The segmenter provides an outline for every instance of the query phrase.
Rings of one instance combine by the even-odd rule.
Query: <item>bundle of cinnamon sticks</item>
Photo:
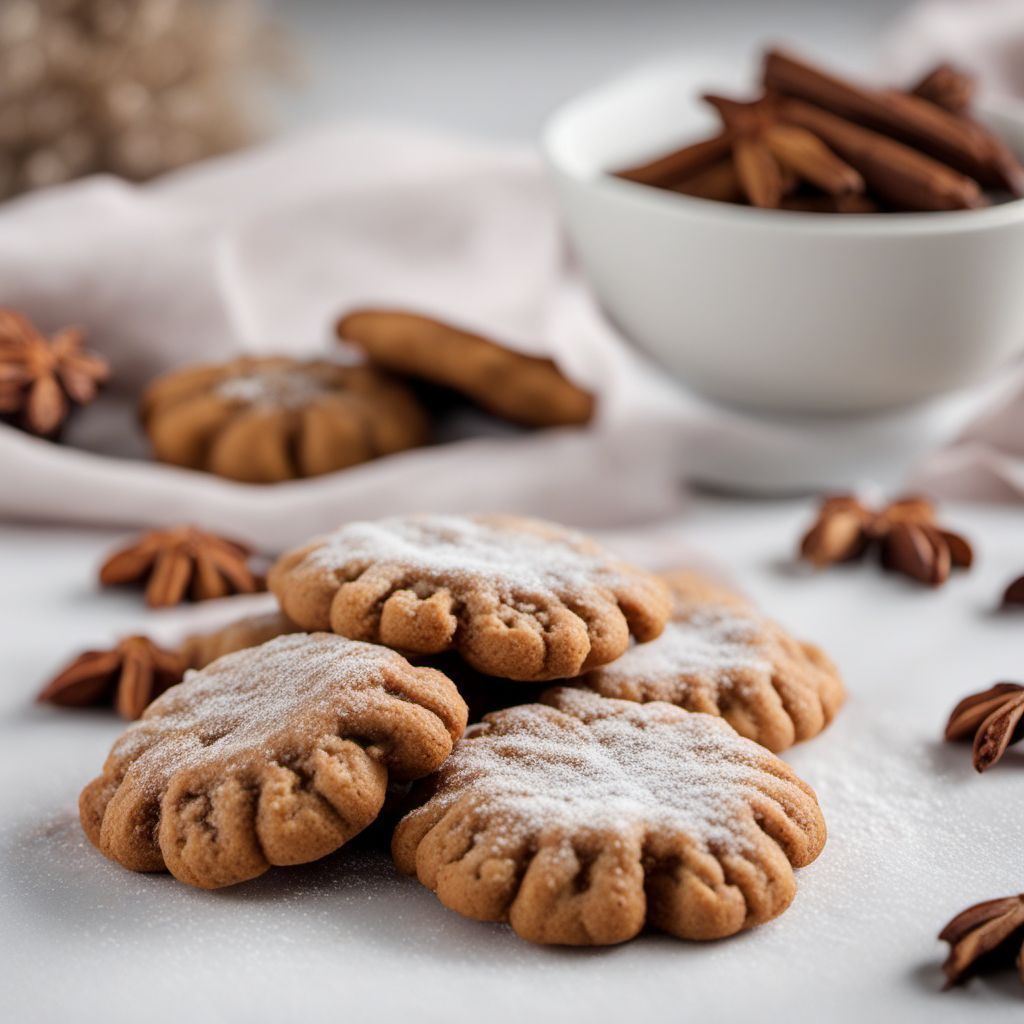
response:
[[[715,108],[722,125],[717,134],[640,165],[615,172],[620,178],[692,196],[766,208],[816,212],[861,213],[896,211],[936,211],[976,208],[1024,194],[1024,168],[1007,145],[970,115],[974,80],[946,64],[934,69],[910,91],[864,86],[818,68],[780,50],[770,50],[764,55],[761,96],[743,102],[712,94],[702,97]]]

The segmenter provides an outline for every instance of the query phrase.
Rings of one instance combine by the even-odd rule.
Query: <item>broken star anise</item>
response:
[[[128,546],[111,554],[100,568],[99,579],[103,586],[145,582],[145,601],[152,607],[165,607],[178,604],[187,596],[196,601],[218,598],[234,593],[251,593],[262,589],[262,579],[249,567],[250,549],[238,543],[188,525],[168,529],[147,531]]]
[[[1001,682],[986,690],[967,697],[955,707],[946,726],[945,737],[947,741],[973,740],[973,765],[978,772],[983,772],[1000,760],[1007,747],[1024,739],[1024,685],[1010,682]]]
[[[112,706],[126,719],[137,719],[152,700],[181,680],[186,666],[180,654],[161,647],[145,636],[136,635],[123,638],[112,649],[86,651],[74,659],[51,680],[38,696],[38,701],[73,707]]]
[[[42,437],[55,437],[67,417],[72,403],[84,405],[92,401],[100,385],[109,375],[109,364],[98,355],[83,348],[83,333],[75,328],[65,328],[48,339],[23,315],[11,309],[0,308],[0,417]]]
[[[939,934],[939,939],[950,944],[950,953],[943,966],[947,989],[962,983],[976,973],[1015,963],[1024,982],[1024,894],[984,902],[971,906],[952,919]]]
[[[954,567],[968,568],[974,559],[971,545],[963,536],[938,525],[934,505],[926,497],[908,496],[896,499],[876,512],[851,495],[833,495],[824,499],[815,522],[801,539],[799,556],[819,568],[835,563],[858,559],[870,549],[878,549],[883,567],[932,586],[938,586],[945,582]]]

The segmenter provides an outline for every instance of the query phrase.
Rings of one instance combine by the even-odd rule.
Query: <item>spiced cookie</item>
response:
[[[244,617],[216,630],[187,636],[178,649],[187,666],[197,669],[203,668],[223,655],[261,645],[279,636],[303,631],[279,611]]]
[[[630,632],[642,643],[660,634],[670,611],[669,589],[655,576],[618,561],[582,535],[543,521],[507,516],[420,515],[351,523],[279,558],[269,573],[268,583],[286,615],[305,629],[327,629],[355,639],[377,642],[415,654],[434,654],[454,648],[471,666],[487,674],[517,681],[564,678],[615,659],[627,649]]]
[[[506,348],[492,341],[426,317],[400,311],[378,310],[358,310],[340,319],[336,326],[337,337],[360,348],[375,366],[456,391],[491,413],[524,426],[543,427],[584,424],[593,418],[594,397],[568,380],[551,359],[526,355]]]
[[[665,573],[673,594],[673,614],[662,635],[650,644],[633,648],[615,662],[587,673],[578,683],[604,696],[640,702],[663,700],[689,710],[722,716],[741,734],[776,752],[817,735],[830,723],[846,696],[836,668],[819,648],[794,638],[778,625],[761,615],[746,599],[694,572]]]
[[[450,681],[434,670],[414,668],[393,651],[327,634],[293,634],[223,657],[158,698],[112,747],[102,774],[84,789],[80,798],[81,823],[88,837],[106,856],[135,871],[169,870],[180,881],[203,888],[222,887],[261,875],[269,866],[311,862],[332,852],[373,821],[382,807],[389,779],[410,780],[431,773],[445,760],[466,722],[466,709]]]
[[[771,752],[739,735],[723,719],[684,710],[661,701],[644,704],[607,699],[585,690],[554,688],[537,703],[492,713],[460,741],[433,781],[430,799],[398,824],[391,847],[397,866],[435,892],[444,905],[478,921],[507,921],[519,937],[543,944],[608,945],[632,938],[647,924],[685,939],[719,939],[782,914],[796,893],[793,869],[814,861],[825,843],[826,828],[813,790]]]
[[[142,399],[141,416],[158,460],[206,471],[243,482],[268,483],[323,474],[422,444],[427,439],[427,415],[413,394],[400,382],[367,366],[344,366],[325,361],[304,362],[275,358],[241,358],[224,364],[197,366],[162,376],[150,385]]]

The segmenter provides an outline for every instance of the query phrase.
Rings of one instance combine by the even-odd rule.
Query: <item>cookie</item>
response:
[[[160,696],[114,745],[100,775],[81,792],[80,817],[87,836],[107,857],[134,871],[168,870],[180,881],[206,889],[226,886],[261,875],[269,866],[306,863],[331,853],[372,822],[382,808],[389,780],[411,780],[433,772],[445,759],[465,726],[466,708],[450,681],[434,670],[414,668],[393,651],[327,634],[293,634],[221,658]]]
[[[846,697],[837,669],[819,648],[794,638],[780,626],[763,616],[746,599],[694,572],[664,574],[673,592],[673,614],[662,635],[650,644],[634,647],[614,663],[589,672],[578,683],[604,696],[640,702],[664,700],[687,710],[723,716],[741,734],[777,752],[817,735],[829,724]]]
[[[507,921],[521,938],[544,944],[602,945],[628,941],[648,925],[684,939],[722,938],[774,918],[785,910],[795,895],[794,869],[814,861],[826,841],[826,827],[813,790],[774,754],[737,734],[725,720],[658,702],[641,704],[604,698],[586,690],[554,688],[539,702],[496,712],[468,731],[432,782],[430,799],[399,822],[391,848],[397,867],[434,891],[446,907],[480,921]]]
[[[593,416],[595,403],[592,395],[567,379],[552,360],[514,352],[490,340],[426,317],[400,311],[358,310],[340,319],[335,327],[339,338],[359,348],[376,366],[458,392],[492,414],[529,428],[586,424]]]
[[[243,358],[217,365],[196,366],[160,377],[149,386],[142,399],[141,416],[156,457],[163,462],[203,470],[242,482],[269,483],[324,474],[422,444],[427,438],[426,412],[406,385],[367,366],[344,366],[325,361],[304,362],[275,358]]]
[[[197,669],[202,668],[226,654],[260,645],[279,636],[302,631],[299,627],[278,611],[256,615],[251,615],[232,622],[216,630],[187,636],[178,649],[188,667]]]
[[[287,616],[307,630],[331,630],[354,639],[376,642],[419,655],[456,650],[470,665],[486,674],[518,681],[564,678],[615,659],[627,649],[630,631],[640,643],[654,639],[662,631],[670,610],[669,590],[659,578],[618,561],[584,536],[553,524],[510,516],[421,515],[352,523],[283,556],[272,566],[267,582]]]

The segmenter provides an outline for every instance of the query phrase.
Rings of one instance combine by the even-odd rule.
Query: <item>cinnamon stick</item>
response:
[[[811,132],[793,125],[777,124],[764,130],[764,139],[775,158],[782,164],[810,183],[833,195],[864,192],[864,178],[852,167],[837,156]]]
[[[873,193],[886,202],[903,209],[929,211],[973,208],[988,205],[976,181],[893,139],[846,120],[817,106],[795,99],[784,100],[782,108],[787,121],[811,131],[859,173]]]
[[[987,186],[1015,191],[1019,185],[1020,165],[1015,159],[1016,168],[1007,165],[1006,155],[993,136],[978,123],[959,117],[921,97],[897,91],[864,87],[831,74],[778,50],[766,54],[762,80],[766,88],[813,104],[862,126],[884,134],[898,141],[914,146]]]
[[[820,195],[800,194],[784,197],[780,207],[785,210],[801,212],[851,214],[879,213],[880,209],[877,203],[863,194],[850,193],[842,195]]]
[[[737,138],[733,145],[733,156],[741,188],[752,205],[760,208],[777,209],[781,203],[784,187],[782,172],[775,158],[766,144],[756,137],[744,135]]]
[[[734,162],[729,158],[712,165],[677,183],[671,187],[672,191],[695,197],[733,203],[740,203],[745,201]]]
[[[634,182],[660,187],[670,187],[720,161],[729,155],[731,144],[728,134],[723,132],[711,138],[681,148],[649,162],[615,172],[615,176]]]
[[[911,90],[913,94],[938,106],[957,116],[962,116],[968,113],[973,100],[975,89],[975,80],[973,76],[961,71],[950,64],[946,63],[939,65],[926,74]]]

